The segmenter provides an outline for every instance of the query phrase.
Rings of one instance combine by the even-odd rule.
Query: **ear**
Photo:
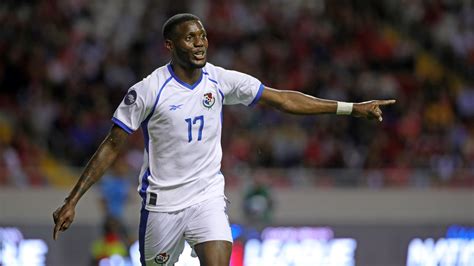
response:
[[[165,48],[169,50],[171,52],[173,51],[174,47],[174,45],[172,41],[168,39],[166,39],[164,44]]]

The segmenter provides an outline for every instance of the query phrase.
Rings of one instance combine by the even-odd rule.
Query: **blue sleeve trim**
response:
[[[264,85],[262,84],[261,84],[257,93],[257,94],[253,100],[248,106],[250,106],[250,107],[255,105],[260,99],[264,89]]]
[[[223,93],[219,88],[218,91],[220,94],[222,98],[222,102],[224,102],[225,97]]]
[[[118,119],[114,117],[113,116],[112,120],[114,123],[120,127],[129,134],[133,133],[135,131],[131,129],[121,121]]]

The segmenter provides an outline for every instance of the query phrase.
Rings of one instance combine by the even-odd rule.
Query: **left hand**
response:
[[[74,219],[75,213],[75,206],[66,200],[66,202],[53,213],[53,219],[55,224],[53,232],[53,239],[56,240],[58,236],[59,231],[63,231],[67,230],[72,223]]]
[[[382,117],[382,112],[380,108],[380,106],[390,105],[395,103],[397,101],[392,99],[390,100],[374,100],[358,103],[354,103],[353,108],[352,114],[350,115],[357,117],[363,117],[369,119],[377,119],[378,121],[382,122],[383,118]]]

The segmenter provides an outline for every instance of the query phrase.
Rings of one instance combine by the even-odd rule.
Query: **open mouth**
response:
[[[205,58],[206,52],[204,51],[197,51],[199,52],[194,52],[193,55],[196,60],[204,60]]]

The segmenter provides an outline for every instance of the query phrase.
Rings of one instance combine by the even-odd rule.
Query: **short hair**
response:
[[[164,24],[162,28],[162,32],[164,39],[171,39],[174,33],[176,26],[184,22],[194,20],[200,20],[200,18],[195,15],[188,13],[181,13],[173,16],[167,20]]]

